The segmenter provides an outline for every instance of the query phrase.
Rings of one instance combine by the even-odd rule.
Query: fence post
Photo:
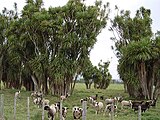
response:
[[[138,120],[141,120],[141,106],[138,106]]]
[[[60,100],[60,120],[62,120],[62,100]]]
[[[0,104],[0,119],[2,119],[2,95],[1,93]]]
[[[86,120],[86,109],[87,101],[83,101],[82,107],[83,109],[82,116],[82,120]]]
[[[1,95],[0,108],[0,119],[4,120],[4,95],[2,93]]]
[[[16,120],[16,102],[17,98],[15,94],[14,101],[14,120]]]
[[[42,120],[44,120],[44,102],[42,102]]]
[[[27,99],[27,120],[30,120],[30,110],[29,106],[30,102],[29,97]]]
[[[114,106],[112,102],[111,107],[111,120],[114,120]]]

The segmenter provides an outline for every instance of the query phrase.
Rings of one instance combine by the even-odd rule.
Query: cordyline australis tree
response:
[[[7,27],[7,19],[6,19],[4,14],[5,10],[2,15],[1,13],[0,16],[0,24],[1,22],[0,29],[0,82],[1,84],[1,81],[4,81],[4,79],[3,79],[5,75],[3,74],[4,70],[5,66],[6,67],[4,62],[3,62],[5,58],[6,60],[6,54],[7,42],[5,45],[5,36],[4,32]],[[0,89],[1,89],[1,85],[0,85]]]
[[[20,75],[22,80],[21,85],[25,86],[29,91],[33,88],[36,90],[43,90],[44,93],[48,93],[48,90],[50,87],[52,94],[58,94],[56,95],[65,94],[70,90],[73,91],[76,80],[78,74],[81,74],[85,61],[88,60],[89,54],[97,40],[96,37],[106,25],[106,21],[108,17],[109,9],[108,3],[103,6],[101,1],[96,1],[95,5],[89,6],[85,6],[84,1],[78,0],[69,0],[65,6],[59,7],[50,7],[47,11],[43,6],[43,0],[26,0],[26,4],[22,10],[21,17],[14,19],[10,22],[9,27],[6,32],[6,39],[10,45],[10,49],[9,50],[12,55],[10,60],[16,60],[20,61],[17,63],[19,71],[14,74]],[[34,83],[34,87],[32,86]]]
[[[102,89],[106,89],[109,85],[110,81],[111,81],[112,77],[108,69],[110,63],[109,61],[105,62],[100,61],[98,65],[99,66],[93,66],[90,60],[89,59],[87,63],[87,59],[86,61],[86,66],[82,69],[84,69],[82,75],[84,79],[85,85],[86,83],[86,88],[89,89],[91,88],[92,83],[94,83],[94,88]]]
[[[109,85],[112,78],[111,74],[110,73],[108,68],[110,63],[109,61],[105,62],[100,61],[98,65],[98,70],[99,70],[101,75],[101,79],[98,81],[94,83],[99,86],[97,87],[101,89],[106,89]]]
[[[124,81],[124,83],[127,87],[128,92],[130,96],[135,97],[142,99],[148,99],[157,98],[158,93],[160,84],[159,83],[160,79],[158,78],[159,74],[160,64],[159,66],[160,58],[160,47],[158,43],[159,39],[159,36],[156,37],[156,39],[152,38],[153,34],[151,28],[152,21],[150,17],[151,13],[149,9],[145,9],[144,7],[141,7],[136,13],[135,17],[131,18],[130,16],[130,12],[128,11],[120,11],[120,13],[111,20],[112,25],[110,29],[114,34],[115,36],[111,39],[115,41],[115,51],[117,51],[117,56],[119,59],[118,71],[122,80]],[[116,9],[118,10],[117,6]]]
[[[15,84],[18,83],[19,85],[20,79],[21,81],[20,75],[15,72],[19,72],[20,74],[20,68],[18,68],[18,66],[20,63],[19,59],[18,57],[11,61],[12,56],[16,55],[10,54],[10,44],[6,36],[6,32],[9,28],[12,21],[17,19],[17,4],[14,4],[14,6],[15,10],[7,10],[5,7],[1,14],[0,15],[0,24],[1,22],[0,29],[0,79],[4,84],[7,88],[13,87],[18,88],[20,87]],[[14,85],[13,83],[14,80]],[[1,85],[1,81],[0,83]]]

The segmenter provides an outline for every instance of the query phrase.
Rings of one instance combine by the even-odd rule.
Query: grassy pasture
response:
[[[126,93],[124,93],[122,84],[112,84],[105,90],[94,89],[93,86],[91,89],[87,90],[85,89],[85,85],[81,83],[77,83],[73,95],[69,97],[66,101],[63,102],[63,105],[69,107],[68,113],[67,116],[67,120],[73,120],[72,113],[72,108],[74,105],[79,106],[81,106],[80,99],[92,95],[98,94],[99,96],[102,95],[109,97],[115,96],[119,94],[125,96],[125,99],[130,99]],[[14,98],[14,94],[16,90],[6,89],[0,91],[0,94],[4,94],[4,108],[5,120],[13,120],[13,112]],[[21,91],[21,99],[18,99],[17,102],[17,112],[16,116],[17,120],[27,120],[27,97],[31,95],[29,94],[32,92],[25,91]],[[113,118],[116,120],[137,120],[137,118],[138,114],[133,112],[133,110],[129,108],[125,108],[122,110],[120,109],[120,105],[118,105],[118,108],[117,117]],[[160,102],[159,100],[156,108],[151,108],[147,111],[144,113],[142,113],[142,120],[160,120]],[[35,105],[33,103],[31,97],[30,100],[30,116],[31,120],[41,120],[42,116],[42,110]],[[101,114],[95,115],[95,111],[93,107],[88,104],[89,107],[87,111],[87,120],[109,120],[109,118],[108,114],[104,116],[105,115]],[[52,102],[49,103],[54,103],[58,101],[58,98],[55,96],[48,95],[44,97],[48,99]],[[47,112],[45,112],[45,120],[47,120]],[[59,118],[57,116],[55,120],[59,120]],[[97,100],[100,101],[100,100],[101,99]]]

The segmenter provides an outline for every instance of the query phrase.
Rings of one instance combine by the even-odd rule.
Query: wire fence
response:
[[[0,101],[1,99],[0,104],[0,120],[4,120],[4,95],[2,93],[1,96]]]
[[[1,94],[0,97],[0,120],[5,120],[4,105],[4,101],[5,99],[3,94]],[[27,98],[26,102],[27,101],[26,105],[27,109],[24,114],[26,114],[26,118],[27,120],[31,120],[30,109],[30,97],[27,97]],[[82,115],[82,120],[87,120],[87,101],[83,101],[82,106],[83,110]],[[17,115],[19,115],[19,113],[17,111],[17,96],[15,96],[14,98],[14,102],[13,111],[14,109],[13,116],[13,120],[16,120],[17,119]],[[111,114],[109,120],[114,120],[114,113],[115,115],[114,110],[114,106],[112,103],[111,108]],[[62,113],[62,105],[63,101],[61,99],[60,104],[60,110],[59,115],[60,115],[59,119],[62,120],[63,120]],[[138,120],[141,120],[141,106],[139,106],[138,109],[138,114],[137,116]],[[44,120],[45,120],[44,108],[44,104],[42,104],[42,108],[41,109],[42,115],[41,119]],[[22,114],[22,111],[21,112]]]

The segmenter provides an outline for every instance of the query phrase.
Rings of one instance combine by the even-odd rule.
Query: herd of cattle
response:
[[[150,108],[151,106],[154,107],[156,106],[157,99],[150,100],[146,101],[124,100],[122,96],[120,96],[112,98],[104,98],[104,96],[100,96],[99,98],[97,93],[95,96],[90,96],[83,99],[80,99],[80,102],[83,103],[83,101],[87,101],[92,108],[94,109],[96,114],[102,113],[103,111],[103,114],[109,113],[109,116],[113,111],[115,116],[117,111],[118,106],[122,107],[119,109],[124,109],[125,106],[127,106],[131,108],[135,111],[138,111],[140,105],[141,107],[141,111],[144,112]],[[48,113],[48,119],[53,120],[55,119],[56,115],[56,114],[60,112],[60,108],[61,106],[60,101],[53,104],[50,104],[50,100],[46,99],[45,100],[42,92],[34,92],[30,94],[33,100],[33,103],[37,105],[39,108],[43,106],[44,106],[44,111],[45,109]],[[72,111],[73,116],[74,120],[79,120],[82,116],[83,112],[83,108],[77,106],[73,106]],[[65,120],[66,118],[68,108],[64,106],[62,106],[62,112],[61,110],[62,115],[62,119]],[[64,96],[60,96],[60,100],[64,101],[65,100],[71,95],[67,94]],[[17,96],[21,93],[20,92],[16,92]],[[88,107],[87,108],[88,110]]]

